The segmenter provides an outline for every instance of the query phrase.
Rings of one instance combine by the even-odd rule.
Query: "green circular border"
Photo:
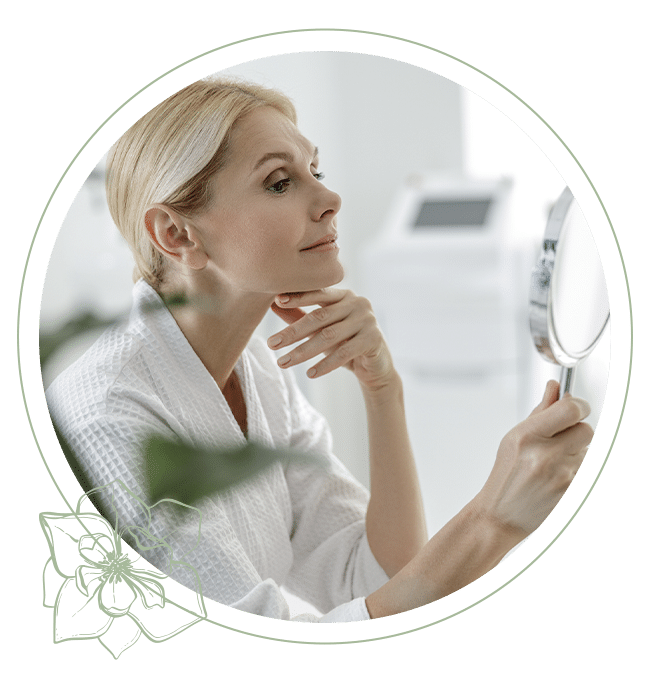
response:
[[[68,504],[65,495],[43,453],[28,406],[23,377],[23,365],[21,359],[21,322],[23,298],[27,279],[27,271],[42,223],[55,197],[68,190],[59,191],[65,178],[73,171],[75,176],[80,172],[73,168],[82,153],[99,134],[109,125],[113,119],[131,103],[136,103],[128,110],[136,117],[122,127],[125,128],[152,106],[148,105],[138,112],[137,107],[143,108],[141,100],[135,101],[139,96],[173,74],[211,55],[215,55],[228,49],[236,53],[241,46],[254,44],[257,48],[257,42],[272,37],[298,37],[310,33],[330,33],[335,32],[344,34],[364,42],[363,49],[354,48],[346,51],[358,51],[362,53],[370,53],[380,56],[385,55],[386,49],[383,43],[378,47],[379,42],[393,41],[416,50],[425,50],[429,53],[450,61],[458,68],[448,77],[457,81],[462,80],[462,85],[472,89],[495,104],[499,108],[508,107],[505,101],[511,97],[525,110],[509,110],[511,118],[517,123],[518,118],[525,118],[525,128],[530,129],[532,125],[529,115],[533,115],[536,127],[533,134],[533,140],[546,132],[550,133],[555,142],[561,146],[561,154],[566,152],[579,170],[575,171],[565,165],[563,173],[567,182],[570,183],[588,217],[593,208],[585,208],[582,199],[595,196],[599,207],[604,216],[615,243],[623,273],[630,320],[630,353],[622,408],[615,427],[613,437],[596,475],[589,487],[570,517],[556,535],[520,570],[487,594],[483,589],[487,584],[486,579],[494,573],[490,573],[468,587],[446,599],[416,611],[392,617],[388,620],[380,620],[341,625],[318,625],[319,635],[329,632],[333,636],[343,629],[369,632],[382,630],[382,623],[390,622],[396,626],[403,625],[400,630],[370,637],[362,637],[351,640],[339,639],[335,640],[313,639],[290,639],[252,632],[244,628],[240,628],[209,620],[214,624],[238,633],[268,640],[292,644],[331,645],[367,643],[408,634],[439,624],[465,612],[485,601],[506,587],[530,568],[561,536],[571,523],[591,494],[606,465],[617,437],[627,402],[632,368],[632,304],[626,267],[616,233],[603,201],[586,171],[568,146],[555,130],[529,105],[511,90],[496,79],[481,70],[457,57],[422,43],[383,33],[350,29],[330,28],[306,28],[262,34],[234,41],[207,51],[183,62],[154,79],[131,96],[110,115],[93,133],[74,156],[59,179],[46,203],[33,235],[23,270],[21,281],[18,305],[18,366],[21,390],[25,410],[32,434],[43,463],[53,483],[66,504]],[[237,623],[253,620],[258,627],[263,621],[255,615],[248,615],[214,603],[219,617]],[[461,601],[457,598],[462,594],[463,598],[477,593],[482,595],[477,600],[470,599],[469,604],[459,609],[453,608],[440,618],[434,619],[427,619],[426,615],[438,610],[440,605],[452,607]],[[279,630],[301,630],[304,635],[314,626],[266,619],[269,630],[276,631],[275,625],[280,625]],[[262,56],[270,55],[267,49],[258,49],[254,55],[247,54],[244,60],[238,56],[230,63],[223,63],[212,71],[221,69],[230,65]],[[420,63],[428,59],[416,57],[411,58],[407,57],[398,59],[444,74],[440,70],[450,70],[446,67],[434,69]],[[406,629],[406,622],[411,620],[416,613],[425,617],[427,623]],[[331,46],[320,50],[311,44],[310,48],[292,48],[287,51],[320,51],[333,50]],[[573,186],[578,174],[587,181],[589,189],[581,185],[577,190]],[[475,76],[471,83],[466,82],[467,68]],[[487,96],[482,92],[486,81],[491,88]],[[538,532],[526,545],[526,547],[537,540]],[[170,94],[158,95],[156,102]],[[496,99],[501,99],[501,104],[492,102]],[[475,590],[478,583],[481,587],[481,591]],[[513,564],[507,559],[508,569]],[[607,398],[611,398],[609,387]],[[593,231],[598,238],[598,230]],[[171,82],[172,77],[163,84]],[[42,408],[46,415],[44,402]],[[568,508],[562,507],[562,513]],[[554,512],[552,519],[557,519]],[[552,162],[557,165],[550,154]],[[393,54],[395,50],[388,49]],[[608,274],[608,284],[611,279]],[[389,58],[395,58],[392,54]]]

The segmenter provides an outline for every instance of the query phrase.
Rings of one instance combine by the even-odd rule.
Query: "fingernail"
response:
[[[278,302],[283,304],[288,302],[290,300],[290,296],[288,295],[283,295],[285,294],[281,295],[278,295],[276,299],[277,301]]]
[[[279,345],[282,341],[282,337],[281,337],[277,335],[273,335],[275,336],[271,336],[268,340],[267,343],[269,347],[273,348]]]
[[[316,369],[314,368],[312,368],[307,371],[307,376],[311,378],[315,376],[316,374]]]
[[[290,362],[291,358],[288,354],[279,358],[277,362],[279,366],[283,366]]]

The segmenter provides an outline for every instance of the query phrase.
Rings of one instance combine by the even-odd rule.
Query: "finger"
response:
[[[363,319],[357,317],[327,326],[320,330],[309,339],[279,359],[278,364],[283,367],[292,366],[306,361],[324,353],[328,354],[340,345],[358,335],[363,326]]]
[[[542,400],[533,410],[530,415],[531,416],[536,414],[546,409],[559,399],[559,382],[550,379],[547,383]]]
[[[580,422],[575,425],[557,434],[552,440],[558,441],[565,455],[570,456],[579,456],[585,453],[593,437],[594,433],[592,428],[588,423]]]
[[[353,311],[353,305],[340,302],[332,305],[321,307],[309,313],[305,312],[298,308],[286,310],[301,312],[301,316],[297,321],[290,324],[290,326],[271,336],[267,342],[270,347],[275,349],[284,347],[308,337],[320,331],[325,330],[324,338],[330,341],[328,348],[336,343],[335,336],[331,327],[335,324],[349,319],[350,315]],[[349,329],[347,335],[343,338],[349,338]],[[357,320],[359,327],[361,323]]]
[[[330,353],[308,370],[307,375],[310,379],[314,379],[334,371],[334,370],[344,366],[349,362],[360,355],[364,350],[358,348],[354,341],[359,335],[347,341],[342,343]]]
[[[364,327],[354,336],[350,339],[341,343],[335,348],[330,351],[326,356],[312,367],[307,373],[308,378],[316,378],[329,373],[354,361],[362,360],[364,356],[372,354],[374,338],[372,329]]]
[[[320,290],[282,294],[277,296],[275,303],[282,307],[290,307],[320,305],[322,306],[341,301],[346,294],[350,294],[348,290],[339,288],[325,288]]]
[[[272,311],[286,322],[289,324],[292,324],[299,320],[307,314],[299,308],[285,308],[279,306],[274,302],[271,306]]]
[[[590,413],[590,405],[584,400],[567,394],[560,400],[555,402],[545,409],[529,417],[524,423],[529,425],[529,429],[536,435],[546,438],[550,438],[584,420]]]

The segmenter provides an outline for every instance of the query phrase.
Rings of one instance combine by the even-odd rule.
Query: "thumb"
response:
[[[291,324],[295,322],[307,314],[302,309],[298,308],[283,308],[274,302],[271,306],[272,311],[286,322],[286,323]]]
[[[529,417],[541,412],[548,408],[559,399],[559,382],[550,379],[547,383],[545,391],[541,402],[534,408]]]

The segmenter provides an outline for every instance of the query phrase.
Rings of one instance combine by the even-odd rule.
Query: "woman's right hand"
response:
[[[537,528],[560,500],[581,464],[593,435],[591,427],[581,421],[591,413],[586,401],[568,395],[559,400],[559,383],[552,381],[547,384],[543,400],[528,418],[511,430],[501,442],[494,466],[484,486],[474,499],[432,537],[420,552],[385,584],[365,599],[370,617],[376,618],[412,609],[439,599],[464,587],[496,566],[507,552]]]
[[[488,517],[499,525],[520,534],[522,539],[536,529],[544,520],[559,501],[573,479],[581,464],[593,435],[593,429],[587,424],[582,422],[590,413],[589,403],[567,394],[559,401],[559,384],[554,381],[549,381],[542,401],[525,420],[513,428],[503,439],[500,445],[494,466],[486,483],[471,504],[484,516]]]

